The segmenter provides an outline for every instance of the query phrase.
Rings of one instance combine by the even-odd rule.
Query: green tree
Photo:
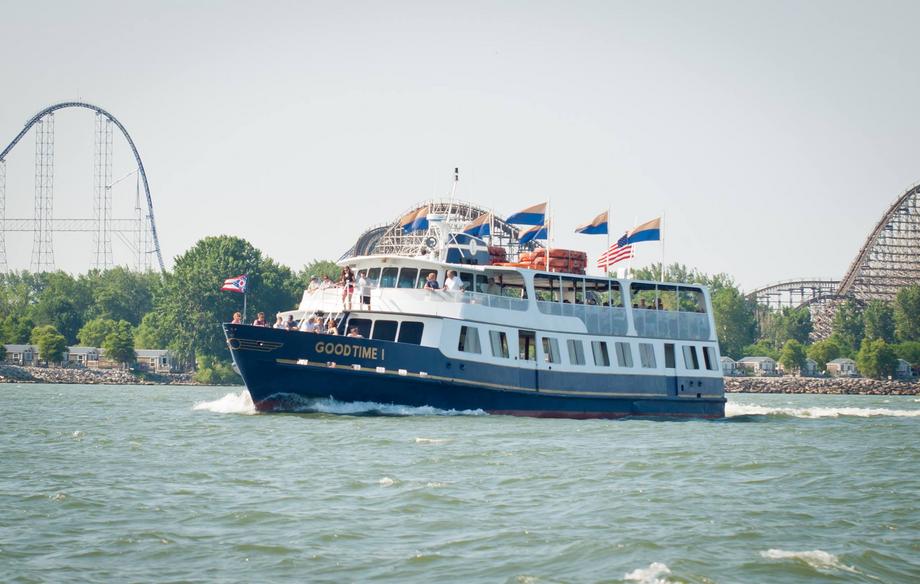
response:
[[[78,338],[80,345],[90,347],[102,347],[106,338],[115,328],[117,324],[114,320],[98,318],[89,321],[85,323],[78,333]]]
[[[86,310],[91,304],[91,295],[85,283],[79,281],[63,271],[38,274],[37,278],[39,290],[36,301],[30,306],[29,317],[38,325],[53,325],[66,339],[68,343],[76,343],[78,330],[83,326]]]
[[[801,344],[806,344],[813,329],[810,312],[807,308],[792,308],[786,307],[779,311],[770,314],[762,334],[763,339],[777,349],[784,347],[786,341],[792,339],[797,341]]]
[[[44,325],[34,328],[31,335],[31,343],[37,345],[40,359],[50,363],[56,363],[63,360],[64,353],[67,348],[66,338],[57,331],[53,325]]]
[[[761,356],[764,357],[769,357],[775,360],[779,360],[780,356],[780,353],[767,343],[759,342],[754,344],[746,346],[742,349],[743,356],[748,357],[748,356],[755,357]]]
[[[785,343],[781,352],[779,361],[783,366],[785,372],[800,371],[805,364],[806,356],[805,346],[796,339],[788,339]]]
[[[897,365],[897,356],[891,346],[881,339],[865,339],[862,343],[859,351],[856,357],[856,364],[859,371],[864,377],[883,378],[894,375]]]
[[[828,362],[841,357],[841,349],[833,339],[826,339],[818,341],[807,347],[806,353],[808,358],[812,359],[816,362],[818,370],[824,371]]]
[[[920,285],[913,285],[899,290],[896,296],[894,304],[894,316],[897,339],[901,341],[920,341]]]
[[[129,322],[125,321],[118,321],[113,327],[102,343],[102,347],[105,351],[106,357],[116,362],[126,365],[136,361],[136,354],[134,348],[133,330]]]
[[[0,362],[1,362],[6,358],[7,350],[4,344],[0,344]]]
[[[297,277],[301,287],[305,289],[309,283],[310,277],[315,276],[321,278],[325,275],[334,281],[338,281],[341,269],[336,263],[330,260],[323,260],[315,259],[304,266],[302,270],[298,273]]]
[[[757,334],[757,323],[755,317],[755,306],[753,302],[742,295],[738,289],[732,286],[726,286],[712,293],[711,300],[721,352],[735,359],[745,356],[743,349],[755,341]]]
[[[103,271],[94,270],[79,279],[91,293],[92,304],[87,312],[87,318],[99,318],[116,321],[125,320],[133,326],[137,326],[145,314],[152,310],[154,290],[160,283],[160,274],[151,272],[147,273],[134,272],[122,267],[116,267]]]
[[[35,327],[35,323],[30,319],[26,317],[20,317],[14,314],[4,317],[0,323],[0,335],[3,343],[20,344],[29,343],[32,331]]]
[[[920,365],[920,341],[906,341],[892,346],[898,358],[904,359],[914,366]]]
[[[143,318],[134,335],[135,341],[135,348],[142,349],[168,349],[171,338],[170,332],[166,327],[162,316],[159,312],[153,311],[147,313]]]
[[[859,305],[852,299],[848,299],[837,306],[832,326],[833,335],[836,343],[840,346],[843,353],[850,355],[856,352],[860,347],[864,334],[864,323]]]
[[[238,274],[248,274],[248,303],[251,313],[261,310],[270,313],[294,307],[302,294],[302,288],[289,269],[263,257],[260,251],[241,238],[229,236],[216,236],[203,239],[175,260],[173,272],[166,275],[155,304],[164,328],[170,332],[171,338],[169,345],[181,363],[193,364],[197,355],[205,356],[227,361],[229,357],[220,323],[228,321],[233,313],[241,308],[240,294],[219,291],[224,278]]]
[[[893,306],[888,302],[880,300],[872,300],[868,304],[863,312],[864,328],[864,336],[868,339],[881,339],[890,344],[894,342],[895,338],[895,323]]]
[[[243,379],[234,371],[229,363],[207,356],[198,356],[196,364],[196,370],[192,378],[197,382],[203,384],[214,385],[241,384]]]

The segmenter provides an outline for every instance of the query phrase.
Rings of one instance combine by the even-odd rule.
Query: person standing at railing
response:
[[[444,287],[445,291],[450,292],[463,292],[463,285],[462,281],[458,278],[457,271],[451,270],[447,272],[447,276],[444,282]]]
[[[355,291],[355,276],[349,265],[342,268],[339,283],[343,288],[342,297],[344,311],[350,311],[352,307],[352,297]]]
[[[309,283],[307,289],[307,291],[311,293],[320,288],[320,283],[319,278],[315,275],[311,275]]]
[[[357,292],[359,296],[359,309],[364,310],[370,310],[370,305],[371,301],[370,294],[370,287],[366,277],[366,273],[363,271],[358,273],[357,288]]]
[[[424,283],[423,288],[424,289],[431,292],[439,290],[440,286],[436,278],[436,272],[429,272]]]

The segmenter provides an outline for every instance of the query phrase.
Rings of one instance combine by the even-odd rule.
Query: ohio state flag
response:
[[[247,279],[248,275],[244,274],[236,277],[227,278],[221,288],[222,291],[230,291],[240,293],[245,293],[246,291]]]

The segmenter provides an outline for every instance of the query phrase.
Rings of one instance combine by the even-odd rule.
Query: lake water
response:
[[[321,402],[298,414],[254,414],[247,395],[237,389],[127,386],[0,385],[0,582],[703,582],[920,582],[920,399],[914,397],[730,395],[726,421],[548,420]]]

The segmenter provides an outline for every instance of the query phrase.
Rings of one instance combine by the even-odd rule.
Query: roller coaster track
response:
[[[8,154],[20,141],[34,125],[47,115],[59,110],[69,108],[79,108],[88,109],[109,119],[120,131],[132,150],[142,182],[146,197],[152,241],[161,271],[165,272],[165,266],[162,255],[154,218],[153,205],[148,180],[141,157],[133,140],[121,122],[107,111],[98,106],[83,102],[62,102],[45,108],[33,116],[15,138],[0,153],[0,163],[4,162]]]

